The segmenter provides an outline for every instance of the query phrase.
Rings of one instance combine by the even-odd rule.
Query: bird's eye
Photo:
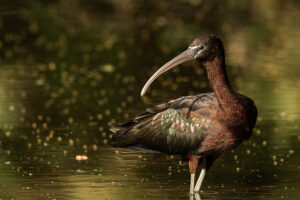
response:
[[[205,47],[203,45],[199,45],[198,49],[201,50]]]

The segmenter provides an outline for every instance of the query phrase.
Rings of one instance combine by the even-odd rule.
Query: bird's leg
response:
[[[206,169],[204,167],[203,169],[202,167],[201,172],[198,179],[194,189],[194,192],[197,193],[200,191],[200,188],[204,179],[206,173]]]
[[[200,188],[204,179],[206,172],[207,167],[206,163],[206,159],[204,157],[203,160],[203,166],[201,170],[200,174],[194,189],[194,192],[197,193],[200,191]]]
[[[191,176],[190,181],[190,194],[194,194],[194,189],[195,175],[198,164],[198,159],[196,158],[191,158],[189,161],[189,167]]]
[[[194,192],[194,187],[195,177],[195,173],[191,173],[190,182],[190,194],[193,194]]]

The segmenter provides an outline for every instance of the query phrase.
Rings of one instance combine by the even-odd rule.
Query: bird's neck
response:
[[[230,112],[233,110],[235,110],[235,106],[239,105],[239,100],[237,97],[237,95],[232,89],[227,76],[225,63],[225,59],[223,55],[217,55],[214,59],[204,62],[204,65],[206,69],[209,82],[218,100],[220,106],[226,113],[226,111]]]

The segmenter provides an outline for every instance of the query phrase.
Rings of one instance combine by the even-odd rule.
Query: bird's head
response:
[[[223,45],[221,40],[213,35],[205,35],[207,36],[202,36],[195,39],[189,46],[187,51],[194,55],[193,58],[200,61],[204,62],[207,61],[212,60],[220,53],[224,54],[224,50]]]
[[[156,71],[146,83],[143,88],[141,92],[141,96],[143,96],[148,88],[155,79],[162,74],[172,68],[190,60],[197,60],[202,62],[206,62],[212,60],[217,56],[219,55],[223,57],[224,59],[224,49],[221,40],[213,35],[207,35],[205,36],[201,36],[197,38],[189,45],[188,49],[183,52],[168,62]]]

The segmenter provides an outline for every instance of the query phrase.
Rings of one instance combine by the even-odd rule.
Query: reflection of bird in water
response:
[[[199,194],[200,193],[195,193],[194,197],[195,195],[195,200],[201,200],[201,198]],[[190,200],[194,200],[193,196],[190,196]]]
[[[206,93],[193,96],[186,96],[155,107],[138,116],[131,121],[115,126],[111,129],[114,133],[112,137],[112,146],[118,147],[137,148],[147,150],[154,150],[170,154],[181,154],[183,161],[188,161],[191,176],[190,189],[190,193],[199,192],[204,176],[215,160],[220,154],[237,146],[244,140],[250,137],[257,118],[257,110],[253,101],[249,98],[235,92],[231,87],[227,77],[225,65],[225,55],[223,45],[220,39],[211,35],[197,38],[189,45],[188,49],[177,56],[160,68],[148,81],[142,90],[141,95],[144,95],[147,89],[154,80],[160,75],[170,69],[184,62],[194,59],[202,62],[206,70],[208,79],[213,91],[212,93]],[[196,170],[200,163],[202,168],[198,179],[194,188],[194,182]]]

